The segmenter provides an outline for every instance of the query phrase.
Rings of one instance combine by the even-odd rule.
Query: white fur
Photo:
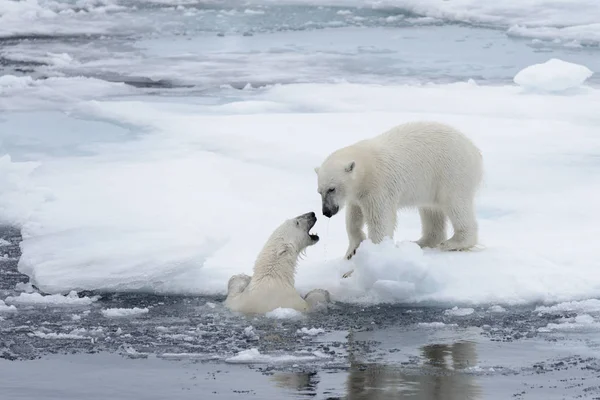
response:
[[[434,122],[414,122],[397,126],[380,135],[337,150],[327,157],[320,167],[314,168],[318,176],[318,191],[322,197],[324,214],[334,213],[346,205],[346,224],[349,243],[346,258],[350,259],[365,237],[362,225],[367,224],[369,239],[378,244],[386,237],[393,237],[396,226],[396,215],[399,208],[418,207],[422,224],[422,237],[416,242],[422,247],[439,247],[443,250],[465,250],[477,244],[478,236],[478,226],[475,215],[474,198],[483,176],[482,156],[478,148],[462,133],[447,125]],[[446,218],[451,221],[455,234],[446,241]]]
[[[278,308],[291,308],[301,312],[309,311],[324,301],[329,301],[329,293],[319,289],[311,291],[303,299],[295,289],[295,274],[298,257],[305,248],[316,243],[319,238],[310,238],[309,231],[317,220],[313,212],[295,218],[287,220],[274,231],[267,241],[256,260],[252,277],[242,274],[231,277],[228,284],[228,295],[224,303],[230,310],[250,314],[263,314]]]

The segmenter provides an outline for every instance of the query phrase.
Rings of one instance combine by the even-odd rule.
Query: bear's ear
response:
[[[319,171],[319,167],[315,167],[314,170],[317,175]]]
[[[345,171],[349,173],[352,172],[355,166],[355,161],[350,162],[345,168]]]

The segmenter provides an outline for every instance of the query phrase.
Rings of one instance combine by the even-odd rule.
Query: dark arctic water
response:
[[[79,297],[99,295],[99,300],[87,305],[17,305],[17,311],[0,313],[0,390],[6,399],[113,399],[216,398],[231,399],[246,396],[267,399],[295,398],[342,399],[530,399],[599,398],[600,391],[600,339],[594,330],[562,333],[542,333],[539,329],[570,315],[566,313],[537,314],[532,307],[519,307],[496,313],[482,306],[466,316],[447,315],[444,309],[385,305],[362,307],[338,304],[323,313],[295,320],[275,320],[264,317],[248,319],[228,313],[220,304],[222,298],[80,293]],[[17,271],[19,231],[5,227],[0,230],[0,237],[9,242],[1,247],[0,290],[2,298],[21,293],[14,287],[29,279]],[[149,308],[149,313],[131,317],[111,318],[101,314],[105,308]],[[261,355],[242,362],[230,358],[249,349],[257,349]],[[300,332],[302,328],[321,328],[322,332],[313,336]]]

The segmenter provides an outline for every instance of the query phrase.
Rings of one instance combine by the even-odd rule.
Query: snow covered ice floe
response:
[[[337,84],[291,84],[243,91],[235,101],[214,105],[181,104],[177,100],[148,102],[130,100],[78,101],[73,111],[80,118],[128,127],[136,132],[135,139],[87,146],[91,154],[47,159],[31,171],[23,171],[25,184],[11,188],[10,197],[0,196],[6,215],[20,216],[23,238],[19,268],[44,293],[65,293],[71,290],[128,291],[181,294],[225,294],[228,278],[237,273],[251,274],[255,257],[274,228],[285,218],[321,208],[313,170],[331,151],[404,122],[425,118],[449,123],[464,131],[483,150],[486,174],[485,183],[477,199],[482,251],[450,253],[420,248],[409,241],[419,238],[420,224],[417,211],[400,212],[395,239],[376,245],[366,241],[352,261],[342,260],[347,243],[343,216],[320,218],[315,228],[322,240],[308,250],[298,266],[296,285],[302,295],[315,288],[329,289],[333,300],[366,304],[385,302],[415,303],[442,302],[446,307],[491,304],[499,305],[580,300],[600,294],[594,238],[599,236],[597,199],[600,192],[597,156],[600,146],[596,123],[600,92],[593,87],[569,97],[526,93],[516,86],[493,87],[460,83],[444,85],[372,85],[341,83]],[[11,159],[0,167],[0,178],[16,165]],[[340,279],[343,273],[354,267],[355,272],[349,279]],[[41,188],[50,196],[37,196]],[[45,125],[43,114],[36,123]]]
[[[543,92],[561,92],[579,87],[589,78],[593,75],[593,71],[585,66],[568,62],[558,59],[551,59],[543,63],[537,64],[526,67],[516,74],[513,81],[525,89]]]

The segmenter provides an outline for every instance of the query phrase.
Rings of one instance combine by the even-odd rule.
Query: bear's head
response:
[[[321,166],[315,168],[318,178],[318,192],[321,196],[322,200],[322,211],[325,216],[329,218],[336,214],[345,204],[348,195],[353,189],[353,185],[355,181],[355,175],[356,163],[353,158],[343,157],[339,157],[335,153],[325,160]]]
[[[300,254],[309,246],[316,244],[319,240],[318,235],[310,233],[310,229],[314,226],[317,220],[316,216],[313,211],[285,221],[272,233],[259,254],[255,263],[253,279],[258,280],[268,277],[271,278],[276,278],[293,286],[297,261]]]
[[[277,255],[280,256],[286,253],[296,256],[302,252],[306,248],[315,244],[319,241],[319,236],[315,234],[311,234],[310,231],[316,223],[317,219],[314,212],[309,212],[291,219],[286,220],[275,230],[268,241],[274,244],[277,248]]]

